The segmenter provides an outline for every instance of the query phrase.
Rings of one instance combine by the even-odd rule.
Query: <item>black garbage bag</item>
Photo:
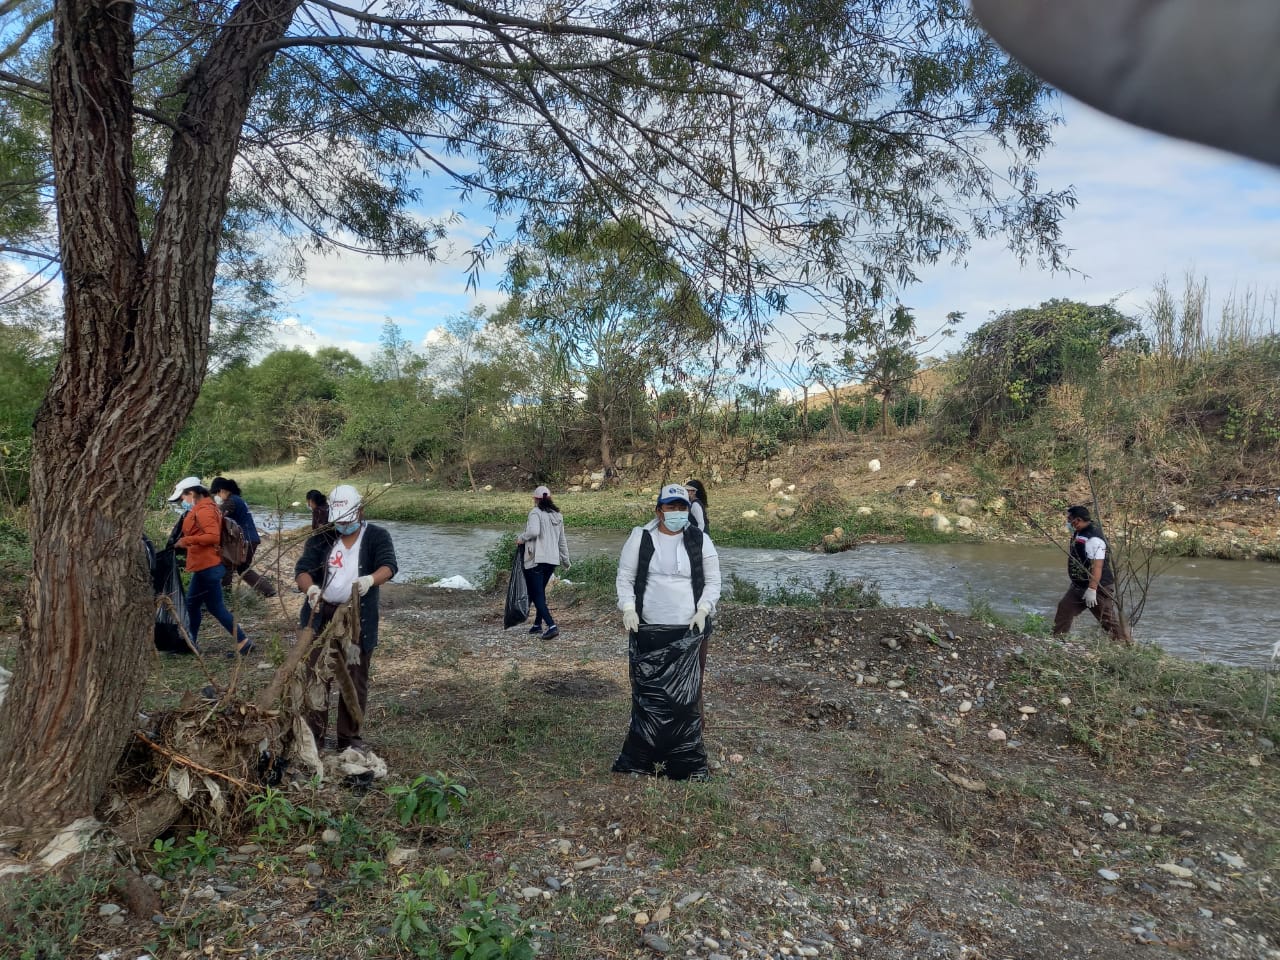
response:
[[[525,623],[528,617],[530,603],[527,584],[524,577],[524,544],[516,547],[509,577],[504,614],[504,629]]]
[[[614,772],[656,774],[675,780],[708,776],[707,758],[703,744],[703,726],[700,708],[702,672],[699,656],[702,634],[685,626],[642,625],[629,639],[629,668],[632,690],[632,709],[629,733],[612,768]]]
[[[174,548],[167,548],[156,553],[152,573],[153,585],[157,602],[154,631],[154,642],[157,649],[163,652],[187,654],[196,652],[187,644],[188,620],[186,602]],[[169,603],[161,602],[167,596]]]

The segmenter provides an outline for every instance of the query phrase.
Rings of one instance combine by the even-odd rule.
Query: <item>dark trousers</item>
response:
[[[187,606],[191,639],[197,641],[202,619],[203,608],[207,607],[209,611],[230,634],[234,631],[238,646],[243,644],[247,637],[225,606],[222,590],[222,580],[226,569],[221,564],[191,574],[187,595]]]
[[[1053,634],[1059,636],[1067,633],[1076,617],[1086,610],[1090,611],[1102,627],[1113,639],[1127,643],[1129,639],[1123,628],[1116,608],[1112,586],[1102,586],[1097,589],[1097,604],[1091,609],[1084,603],[1084,594],[1086,587],[1073,583],[1058,603],[1055,616]]]
[[[362,743],[361,726],[357,725],[344,698],[340,696],[337,713],[336,732],[336,743],[339,750]],[[354,686],[361,714],[367,710],[368,688],[372,648],[366,649],[362,646],[359,664],[347,663],[347,670]],[[323,749],[324,739],[328,724],[329,708],[333,683],[326,683],[324,708],[308,711],[306,719],[316,741],[317,749]],[[323,631],[336,611],[337,605],[322,603],[311,624],[317,636]],[[317,670],[320,658],[328,647],[316,645],[308,657],[308,668],[311,672]],[[307,606],[304,601],[304,624]]]
[[[536,617],[535,624],[542,624],[549,628],[556,624],[548,608],[546,600],[546,585],[557,568],[556,564],[541,563],[533,567],[524,569],[524,574],[531,602],[536,610]]]

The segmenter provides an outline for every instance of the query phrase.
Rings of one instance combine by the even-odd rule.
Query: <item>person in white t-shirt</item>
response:
[[[361,656],[357,664],[347,664],[362,714],[366,711],[371,656],[378,640],[380,586],[393,578],[399,568],[389,531],[365,521],[361,495],[353,486],[343,484],[335,488],[329,496],[328,524],[309,537],[295,568],[296,585],[307,596],[299,615],[300,626],[310,626],[319,634],[341,604],[351,601],[353,590],[358,594]],[[340,699],[336,730],[338,751],[351,747],[363,750],[362,725],[356,723],[345,701]],[[328,692],[324,708],[312,711],[307,717],[318,749],[322,749],[328,720]],[[319,658],[319,647],[313,659]]]

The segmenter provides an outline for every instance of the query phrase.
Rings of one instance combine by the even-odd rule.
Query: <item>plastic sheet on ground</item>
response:
[[[433,582],[432,586],[439,588],[463,590],[474,590],[477,588],[464,577],[460,575],[456,575]]]
[[[702,635],[686,626],[643,625],[629,636],[629,668],[632,690],[632,711],[629,731],[621,752],[612,768],[614,772],[660,775],[677,781],[708,776],[707,760],[702,737],[701,695],[702,673],[699,657]]]

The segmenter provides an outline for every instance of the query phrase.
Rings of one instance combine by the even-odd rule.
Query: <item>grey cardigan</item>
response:
[[[563,518],[559,511],[547,511],[536,507],[530,511],[526,527],[521,536],[525,544],[524,565],[527,570],[541,563],[570,567],[570,562],[567,547]]]

